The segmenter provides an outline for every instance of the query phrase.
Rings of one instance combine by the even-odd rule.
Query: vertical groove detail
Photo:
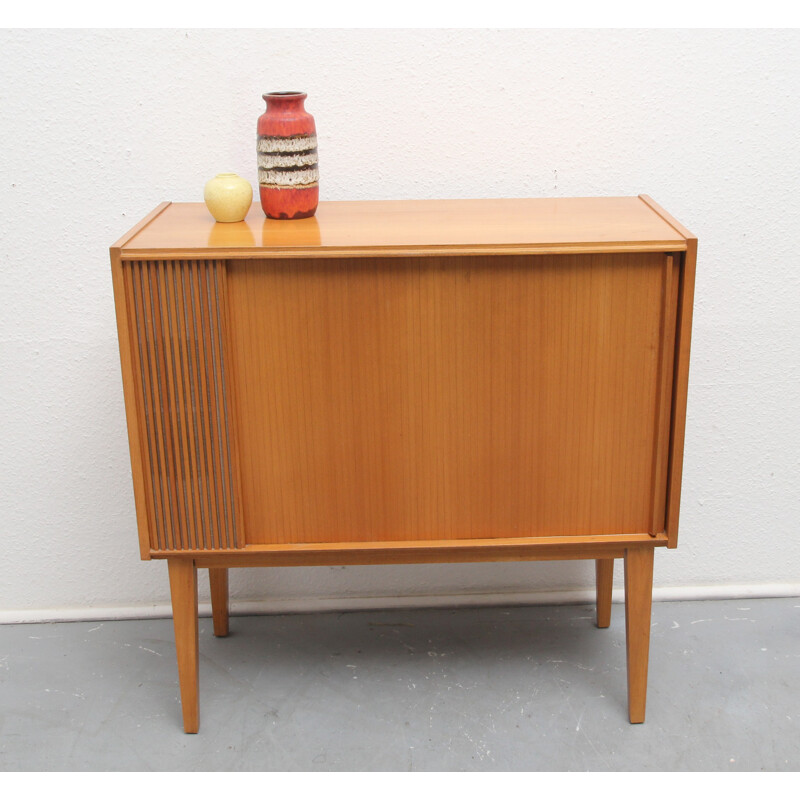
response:
[[[234,469],[231,460],[231,407],[224,360],[225,284],[219,277],[224,267],[217,261],[130,261],[123,264],[130,299],[135,368],[142,419],[142,439],[151,480],[147,488],[152,548],[156,550],[210,550],[238,548]]]

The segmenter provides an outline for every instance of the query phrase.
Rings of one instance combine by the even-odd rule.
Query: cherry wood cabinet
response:
[[[293,221],[267,220],[256,205],[242,223],[215,223],[201,203],[163,203],[110,249],[141,557],[168,559],[185,731],[198,730],[197,568],[209,568],[215,634],[228,632],[228,569],[233,567],[567,559],[596,560],[598,626],[609,626],[614,559],[624,559],[630,721],[644,721],[654,548],[677,545],[696,246],[696,238],[647,196],[615,198],[354,202],[322,202],[315,218]]]

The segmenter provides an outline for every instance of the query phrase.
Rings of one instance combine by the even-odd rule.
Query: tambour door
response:
[[[362,258],[248,259],[227,261],[227,373],[235,385],[235,399],[227,413],[235,415],[242,508],[236,531],[246,544],[428,540],[660,532],[664,524],[679,258],[660,252],[608,254]]]
[[[131,376],[140,454],[142,480],[135,485],[138,506],[144,506],[150,549],[156,552],[182,550],[230,550],[243,542],[239,504],[237,438],[233,433],[232,378],[228,357],[227,306],[225,288],[226,268],[224,262],[211,260],[166,260],[162,261],[124,261],[120,264],[127,327]]]

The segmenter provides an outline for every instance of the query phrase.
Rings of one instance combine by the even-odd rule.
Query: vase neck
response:
[[[300,111],[304,111],[304,104],[307,94],[303,92],[275,92],[262,95],[267,105],[267,109]]]

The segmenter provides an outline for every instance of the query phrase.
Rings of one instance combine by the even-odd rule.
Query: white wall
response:
[[[800,315],[800,103],[800,33],[796,31],[481,31],[477,30],[347,31],[13,31],[0,32],[2,202],[0,224],[0,418],[3,424],[0,469],[0,619],[22,619],[125,605],[145,612],[168,601],[165,564],[139,561],[107,246],[162,200],[201,200],[204,181],[219,171],[235,170],[255,183],[255,126],[265,90],[305,89],[319,134],[322,199],[561,196],[649,194],[700,237],[679,550],[657,552],[656,587],[689,587],[692,592],[789,591],[800,588]],[[231,575],[233,601],[263,601],[263,608],[347,607],[350,597],[379,605],[401,596],[526,600],[529,592],[582,589],[593,584],[589,562],[562,563],[242,570]]]

